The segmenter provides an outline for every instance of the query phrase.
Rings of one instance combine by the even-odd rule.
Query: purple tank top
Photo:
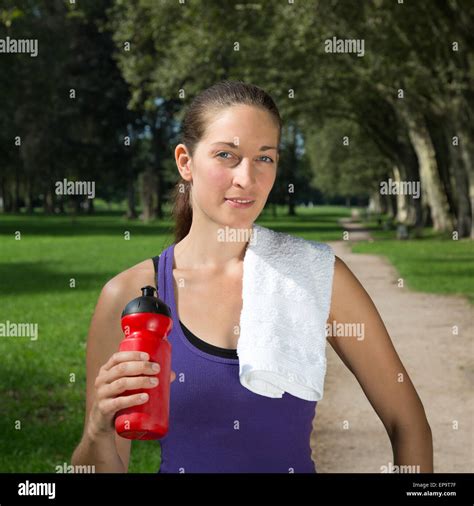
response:
[[[239,358],[225,358],[198,348],[186,337],[180,324],[175,298],[173,273],[174,255],[174,243],[162,252],[158,266],[157,283],[160,298],[169,305],[172,312],[173,328],[168,337],[172,347],[171,367],[178,377],[170,386],[170,407],[169,430],[166,436],[157,442],[161,445],[161,464],[158,473],[259,473],[316,473],[315,465],[311,458],[310,438],[317,402],[303,400],[284,392],[283,398],[269,398],[252,392],[239,383]]]

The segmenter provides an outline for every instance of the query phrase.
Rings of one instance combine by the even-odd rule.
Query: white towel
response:
[[[304,400],[315,401],[322,399],[326,367],[326,324],[330,308],[335,254],[329,245],[274,231],[253,223],[252,237],[247,246],[243,264],[242,309],[240,317],[240,334],[237,345],[240,383],[253,392],[267,397],[280,398],[285,391]]]

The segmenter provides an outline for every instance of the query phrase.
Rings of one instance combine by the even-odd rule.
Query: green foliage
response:
[[[334,119],[326,122],[323,127],[313,130],[307,137],[306,145],[315,175],[314,181],[316,186],[329,196],[341,195],[345,196],[362,195],[367,195],[378,189],[378,181],[390,172],[391,168],[387,159],[383,157],[370,138],[364,136],[357,123],[340,119]]]
[[[291,205],[315,194],[315,185],[328,196],[368,196],[396,165],[404,177],[418,178],[417,160],[408,134],[406,110],[438,126],[440,142],[435,142],[436,155],[441,161],[443,145],[456,131],[464,140],[459,147],[462,166],[457,180],[450,158],[446,156],[439,174],[453,213],[459,212],[459,193],[468,198],[461,182],[473,178],[469,138],[474,137],[471,85],[474,71],[468,54],[473,44],[470,26],[474,11],[473,2],[405,2],[370,0],[359,2],[308,0],[293,3],[226,0],[217,2],[181,2],[166,0],[54,2],[39,0],[35,2],[7,0],[0,11],[0,36],[35,37],[40,41],[40,55],[35,59],[3,54],[0,60],[0,97],[8,96],[0,116],[0,154],[6,168],[0,180],[9,201],[23,205],[32,198],[43,205],[54,181],[66,177],[96,180],[98,194],[112,201],[135,195],[137,178],[141,172],[154,172],[163,184],[157,185],[156,206],[160,209],[178,176],[172,148],[179,140],[180,123],[188,105],[198,92],[223,79],[243,80],[261,86],[275,99],[287,130],[297,129],[303,150],[290,140],[282,142],[282,178],[275,183],[274,201]],[[327,39],[361,39],[365,44],[364,55],[325,52]],[[349,134],[350,146],[340,150],[340,138]],[[14,147],[12,140],[18,134],[22,139],[22,148]],[[297,182],[295,195],[287,193],[290,181]],[[124,147],[124,136],[130,136],[132,145]],[[77,90],[76,100],[69,97],[71,88]]]

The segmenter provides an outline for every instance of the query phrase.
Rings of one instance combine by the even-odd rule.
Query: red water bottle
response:
[[[120,395],[129,395],[146,392],[149,396],[148,401],[143,404],[129,407],[118,411],[115,420],[115,429],[120,436],[129,439],[137,439],[142,440],[159,439],[168,433],[169,423],[169,405],[171,361],[171,345],[167,338],[172,328],[173,324],[170,307],[160,299],[154,296],[155,288],[151,286],[142,287],[142,296],[134,299],[128,303],[122,313],[121,324],[125,337],[119,346],[119,351],[139,351],[149,353],[150,361],[159,363],[161,367],[157,376],[159,380],[158,386],[148,389],[127,390]]]

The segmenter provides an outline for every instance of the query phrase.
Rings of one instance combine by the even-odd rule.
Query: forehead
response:
[[[278,138],[278,127],[276,122],[270,113],[260,108],[244,105],[237,105],[221,110],[209,120],[205,135],[202,140],[207,144],[211,144],[222,141],[231,142],[238,144],[256,144],[260,145],[264,144],[276,146]]]

